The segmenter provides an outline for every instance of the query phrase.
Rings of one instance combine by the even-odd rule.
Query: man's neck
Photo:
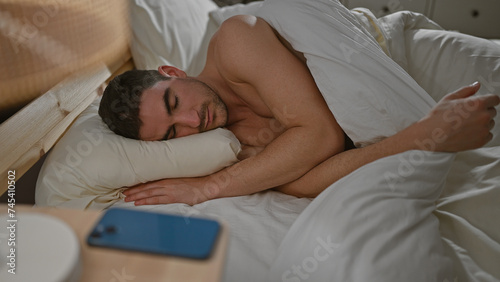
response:
[[[207,84],[214,90],[224,103],[227,107],[228,115],[227,126],[232,125],[246,118],[247,114],[248,105],[229,87],[225,80],[217,73],[213,74],[205,70],[195,78]]]

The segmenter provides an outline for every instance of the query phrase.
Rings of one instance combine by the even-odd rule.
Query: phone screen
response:
[[[118,208],[113,208],[106,211],[87,237],[87,243],[92,246],[104,247],[182,257],[198,259],[205,259],[209,257],[217,240],[220,229],[220,224],[215,220],[184,216],[149,212]]]

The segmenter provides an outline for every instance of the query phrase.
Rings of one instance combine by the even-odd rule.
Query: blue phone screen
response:
[[[204,259],[209,257],[216,242],[220,228],[220,224],[216,220],[167,214],[149,212],[117,208],[112,208],[105,212],[103,216],[96,225],[87,238],[88,245],[106,247],[160,254],[185,257],[189,258]]]

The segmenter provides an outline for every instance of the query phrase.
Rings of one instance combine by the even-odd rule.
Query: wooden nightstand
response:
[[[72,228],[76,234],[80,244],[82,269],[81,282],[112,281],[132,281],[220,281],[222,276],[228,240],[228,231],[227,226],[223,224],[221,235],[218,239],[215,251],[208,260],[195,260],[155,255],[87,246],[86,237],[95,223],[101,216],[101,212],[50,208],[35,208],[23,205],[16,205],[15,210],[17,215],[25,213],[40,213],[50,215],[62,220]],[[0,207],[0,214],[7,214],[7,205],[3,203]]]

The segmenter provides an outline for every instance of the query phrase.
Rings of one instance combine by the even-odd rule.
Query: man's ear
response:
[[[168,77],[173,77],[186,78],[187,76],[185,72],[175,67],[171,66],[163,65],[158,68],[158,72],[162,75]]]

